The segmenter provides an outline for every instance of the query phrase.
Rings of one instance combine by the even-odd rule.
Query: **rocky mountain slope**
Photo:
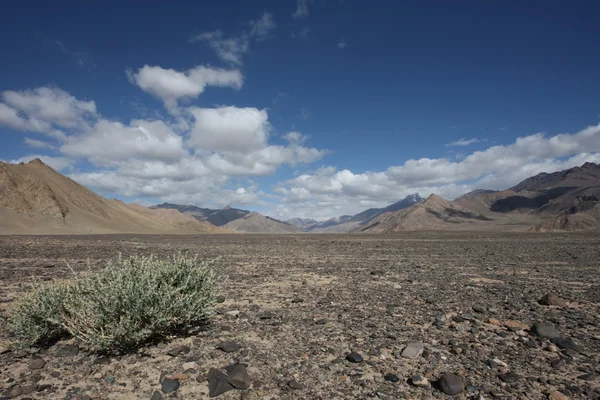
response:
[[[516,192],[527,191],[533,191],[538,192],[545,189],[550,189],[558,187],[578,187],[597,186],[600,181],[600,165],[593,163],[587,162],[580,167],[576,167],[565,170],[552,173],[540,173],[521,182],[510,189]]]
[[[233,208],[228,206],[222,209],[217,209],[203,208],[192,205],[181,205],[169,203],[163,203],[150,207],[154,209],[174,209],[179,211],[184,214],[190,215],[200,221],[206,221],[216,226],[222,226],[234,220],[242,217],[250,213],[250,211]]]
[[[408,208],[397,211],[384,213],[371,220],[363,227],[354,230],[360,232],[382,233],[403,231],[410,230],[436,230],[459,229],[473,229],[477,226],[491,221],[491,219],[481,214],[472,211],[442,198],[436,195],[431,195],[425,201],[416,204]]]
[[[424,200],[417,192],[399,201],[384,208],[371,208],[364,211],[353,216],[343,216],[331,219],[305,229],[305,231],[315,233],[343,233],[352,231],[362,226],[368,225],[370,221],[371,221],[379,215],[389,212],[393,212],[407,208]]]
[[[304,218],[293,218],[285,221],[283,221],[291,225],[304,229],[310,228],[310,227],[319,223],[317,220]]]
[[[0,233],[175,233],[220,232],[221,230],[208,223],[199,221],[175,211],[168,213],[136,205],[129,205],[117,200],[103,198],[95,193],[49,167],[38,158],[28,163],[14,164],[0,163]]]
[[[260,214],[255,212],[251,212],[243,217],[232,221],[222,227],[240,232],[251,233],[293,233],[302,232],[301,228],[292,225]]]

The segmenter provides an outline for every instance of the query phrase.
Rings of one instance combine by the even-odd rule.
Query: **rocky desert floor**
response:
[[[11,348],[12,335],[0,319],[0,399],[205,399],[210,393],[220,399],[439,399],[451,398],[498,399],[600,399],[600,235],[425,233],[396,235],[250,235],[146,236],[142,235],[68,236],[0,236],[0,310],[9,316],[12,302],[32,287],[33,276],[45,281],[70,277],[72,270],[85,271],[86,259],[96,266],[119,255],[152,254],[165,258],[177,251],[186,251],[205,259],[213,259],[224,279],[216,314],[207,326],[193,334],[145,347],[134,353],[110,358],[89,353],[71,340],[43,349],[28,351]]]

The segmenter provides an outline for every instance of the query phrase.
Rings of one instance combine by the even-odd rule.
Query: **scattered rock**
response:
[[[235,318],[239,316],[240,312],[239,310],[231,310],[224,313],[224,314],[230,317]]]
[[[520,377],[515,373],[513,371],[503,374],[498,375],[499,379],[506,383],[513,383],[518,381]]]
[[[300,390],[303,388],[301,384],[296,381],[295,379],[291,379],[287,384],[291,389],[296,390]]]
[[[465,390],[465,385],[462,378],[456,374],[450,373],[446,373],[438,380],[438,384],[442,392],[448,395],[455,395],[460,393]]]
[[[539,300],[539,304],[550,306],[556,306],[564,308],[568,307],[567,303],[562,299],[556,295],[552,293],[549,293],[545,295]]]
[[[28,366],[30,370],[37,370],[41,369],[45,366],[46,362],[44,359],[40,358],[36,358],[31,361]]]
[[[228,376],[227,381],[234,387],[238,389],[245,390],[251,385],[252,381],[248,373],[245,365],[241,364],[236,364],[226,368],[228,372]]]
[[[577,351],[581,351],[581,347],[576,344],[571,338],[567,338],[559,337],[551,340],[553,344],[555,344],[558,348],[563,349],[569,349]]]
[[[502,325],[501,321],[495,318],[489,318],[488,321],[491,324],[495,326],[502,326]]]
[[[507,320],[502,324],[506,327],[513,330],[522,330],[529,329],[530,325],[517,321],[513,320]]]
[[[68,344],[58,346],[56,353],[56,357],[74,357],[78,355],[79,353],[79,348],[76,346]]]
[[[423,348],[423,344],[420,342],[412,342],[407,344],[407,345],[404,349],[401,354],[402,357],[406,358],[413,359],[417,357],[422,354]]]
[[[11,350],[8,348],[4,347],[0,347],[0,355],[6,354],[10,352]]]
[[[182,367],[184,371],[193,370],[197,369],[198,368],[198,364],[195,362],[187,362],[183,364]]]
[[[427,378],[424,377],[419,375],[412,376],[411,381],[411,382],[414,386],[421,387],[429,387],[430,385],[430,383]]]
[[[562,393],[558,391],[553,391],[555,392],[550,393],[548,398],[550,399],[548,400],[569,400],[567,396]]]
[[[400,381],[400,378],[395,374],[391,373],[387,373],[384,377],[385,380],[390,382],[395,383]]]
[[[481,313],[485,313],[487,310],[485,306],[479,305],[475,304],[477,305],[473,305],[472,308],[475,312]]]
[[[151,397],[150,400],[164,400],[164,398],[162,394],[158,391],[155,391]]]
[[[177,391],[180,386],[180,385],[179,381],[175,379],[165,378],[164,379],[162,383],[161,389],[163,393],[171,393]]]
[[[167,352],[167,354],[173,357],[175,357],[181,354],[186,354],[190,352],[190,348],[187,346],[178,346],[180,347],[176,347]]]
[[[189,375],[182,373],[176,373],[174,374],[168,375],[166,378],[179,381],[184,381],[188,379],[189,379]]]
[[[542,338],[546,338],[550,339],[559,338],[560,334],[553,325],[537,322],[533,324],[533,332],[538,336]]]
[[[235,388],[228,382],[228,377],[222,372],[212,367],[208,374],[208,377],[209,397],[216,397]]]
[[[355,352],[351,352],[346,356],[346,360],[352,363],[359,363],[363,362],[363,357],[359,354]]]
[[[271,311],[265,311],[260,314],[259,314],[258,318],[263,320],[275,318],[277,316]]]
[[[231,341],[226,341],[228,342],[222,342],[216,345],[216,349],[219,349],[227,353],[237,352],[240,348],[239,344],[236,343]]]
[[[587,374],[579,376],[576,378],[586,381],[592,381],[597,379],[600,375],[595,373],[587,373]]]

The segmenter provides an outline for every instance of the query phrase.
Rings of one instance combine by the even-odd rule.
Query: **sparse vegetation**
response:
[[[180,253],[167,260],[159,260],[152,256],[123,259],[110,263],[100,271],[91,271],[83,277],[75,277],[74,281],[39,286],[19,301],[13,311],[9,324],[25,345],[38,345],[69,334],[78,339],[95,351],[118,352],[136,347],[149,340],[163,336],[176,329],[190,327],[208,317],[214,304],[218,281],[216,273],[207,262]]]

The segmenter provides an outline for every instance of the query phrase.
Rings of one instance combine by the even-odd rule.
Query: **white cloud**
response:
[[[251,28],[250,33],[250,37],[255,37],[259,40],[262,40],[268,36],[268,35],[276,26],[273,20],[272,13],[264,12],[259,19],[250,21]]]
[[[28,155],[17,159],[8,161],[9,163],[14,164],[23,163],[27,163],[37,158],[41,159],[45,164],[58,171],[60,171],[71,168],[75,162],[74,160],[66,157],[54,157],[43,155]]]
[[[292,15],[293,19],[299,19],[307,17],[309,15],[308,0],[297,0],[296,9]]]
[[[337,44],[338,48],[343,50],[344,49],[348,46],[348,44],[344,39],[340,39]]]
[[[58,144],[25,137],[25,144],[31,147],[55,150],[60,153],[60,157],[39,156],[42,160],[57,169],[71,168],[78,160],[86,160],[95,168],[90,172],[71,173],[71,177],[83,184],[104,193],[117,194],[134,198],[154,197],[164,201],[178,201],[218,204],[246,204],[263,205],[266,194],[252,184],[235,190],[227,187],[232,178],[240,179],[271,174],[283,165],[295,165],[313,162],[325,156],[328,151],[304,146],[309,136],[297,132],[285,133],[286,145],[270,145],[269,138],[271,127],[266,110],[249,107],[241,108],[231,106],[214,108],[178,107],[181,116],[189,119],[191,124],[181,125],[182,121],[135,119],[126,124],[104,118],[96,111],[94,102],[81,102],[66,92],[56,89],[52,93],[39,89],[33,91],[13,92],[6,95],[10,105],[0,101],[0,123],[13,129],[42,133],[51,131],[58,126],[68,127]],[[202,85],[189,88],[167,84],[160,80],[165,69],[158,68],[158,84],[143,73],[143,68],[132,78],[141,81],[151,93],[166,99],[180,99],[198,94]],[[194,74],[200,74],[204,83],[218,84],[229,81],[210,71],[195,68],[185,73],[174,72],[175,78],[197,82]],[[45,101],[48,97],[57,99],[61,106]],[[37,156],[29,156],[13,162],[28,161]]]
[[[166,106],[170,111],[174,110],[179,100],[196,98],[204,91],[207,86],[228,87],[239,89],[243,86],[243,77],[241,72],[237,69],[229,70],[204,66],[198,66],[183,72],[180,72],[173,69],[164,69],[163,67],[146,65],[139,69],[137,73],[127,72],[131,82],[137,85],[143,90],[163,100]]]
[[[56,149],[56,146],[48,142],[30,138],[29,137],[25,137],[24,141],[26,145],[33,148],[44,149],[49,149],[51,150]]]
[[[270,128],[267,111],[254,108],[238,108],[229,106],[217,108],[190,108],[190,112],[196,119],[190,134],[189,144],[193,147],[215,151],[226,152],[230,151],[237,152],[245,152],[259,149],[265,147],[268,139]]]
[[[468,146],[472,144],[481,142],[483,140],[476,138],[467,139],[465,138],[461,138],[456,140],[445,145],[446,147],[459,146]]]
[[[89,129],[89,121],[97,117],[95,101],[81,101],[61,89],[48,87],[41,87],[33,90],[15,91],[2,91],[2,102],[0,102],[0,122],[16,130],[44,133],[59,140],[64,140],[67,134],[61,129],[83,131]]]
[[[243,64],[243,56],[250,51],[251,40],[260,41],[265,39],[268,35],[276,26],[270,13],[264,12],[258,19],[249,21],[247,30],[244,30],[237,34],[227,37],[219,30],[206,32],[195,35],[190,38],[190,42],[203,42],[213,49],[221,60],[234,65],[239,65]]]
[[[309,138],[308,135],[305,135],[299,132],[293,131],[283,135],[283,138],[289,142],[290,143],[297,144],[301,144],[303,143]]]
[[[187,151],[184,149],[182,137],[176,134],[163,121],[156,121],[134,120],[128,125],[106,120],[100,120],[94,127],[92,131],[78,136],[71,136],[60,148],[61,152],[70,156],[88,158],[101,165],[112,165],[117,162],[134,158],[141,160],[175,161],[187,155]]]
[[[459,161],[451,161],[445,158],[408,160],[402,165],[389,167],[386,171],[355,173],[349,170],[338,171],[332,167],[323,168],[313,173],[303,174],[279,185],[277,189],[285,206],[279,209],[278,217],[303,216],[327,218],[344,214],[353,214],[362,210],[361,202],[370,201],[383,206],[399,200],[409,194],[418,192],[424,197],[433,193],[452,199],[477,188],[490,189],[504,189],[540,172],[552,172],[570,168],[588,162],[600,162],[600,125],[589,127],[573,134],[560,134],[550,137],[540,134],[518,138],[514,143],[502,146],[493,146],[485,150],[473,152]]]

